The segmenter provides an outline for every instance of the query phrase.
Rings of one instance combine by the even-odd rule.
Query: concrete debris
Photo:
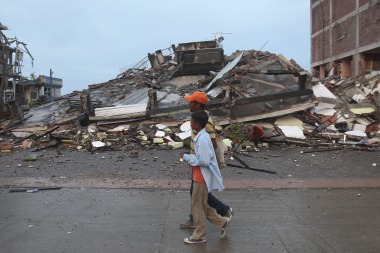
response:
[[[300,145],[312,148],[327,147],[331,150],[342,149],[349,146],[353,150],[378,150],[380,133],[379,121],[380,91],[380,73],[375,71],[355,78],[344,78],[331,76],[323,80],[313,78],[293,60],[287,60],[284,56],[255,50],[238,51],[227,57],[216,41],[202,41],[178,44],[149,54],[132,68],[125,70],[114,79],[102,83],[89,85],[87,90],[77,91],[25,111],[23,120],[1,119],[0,124],[1,141],[0,146],[2,152],[9,152],[13,149],[24,148],[38,150],[46,148],[71,148],[81,151],[93,152],[97,150],[122,150],[129,151],[139,148],[172,149],[188,147],[191,134],[189,119],[190,113],[186,102],[182,97],[197,91],[203,91],[208,94],[209,100],[206,106],[217,126],[217,131],[226,147],[225,153],[231,150],[250,152],[280,144]],[[248,132],[253,124],[260,125],[266,134],[259,142],[253,143],[247,139]],[[235,150],[239,142],[239,150]],[[130,155],[137,156],[136,152]],[[149,62],[151,67],[146,67]]]
[[[297,126],[278,126],[281,130],[283,134],[287,137],[299,139],[305,139],[306,137],[304,135],[302,130]]]

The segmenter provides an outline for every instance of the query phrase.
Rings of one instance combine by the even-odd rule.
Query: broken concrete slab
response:
[[[306,137],[304,135],[302,130],[297,126],[287,126],[282,125],[278,126],[281,130],[283,134],[287,137],[299,139],[306,139]]]

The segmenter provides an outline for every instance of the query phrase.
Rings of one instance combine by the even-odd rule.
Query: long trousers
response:
[[[225,225],[228,220],[228,217],[223,217],[218,214],[215,209],[209,206],[207,202],[208,196],[208,191],[206,183],[193,182],[192,203],[192,208],[193,220],[195,228],[191,237],[195,239],[206,239],[206,232],[205,221],[206,219],[212,223],[216,227],[220,229]]]
[[[210,193],[208,193],[208,202],[207,200],[208,205],[216,210],[219,215],[224,216],[226,215],[230,207],[222,202],[213,195]],[[190,196],[192,196],[193,187],[194,181],[192,180],[190,188]],[[193,221],[192,214],[189,215],[191,221],[192,219]]]

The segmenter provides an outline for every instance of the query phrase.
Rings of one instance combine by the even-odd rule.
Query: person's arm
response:
[[[217,149],[217,145],[215,129],[212,121],[209,120],[209,121],[206,126],[205,129],[206,131],[209,135],[211,139],[213,146],[213,147],[215,151]]]
[[[188,162],[191,166],[207,166],[209,165],[211,161],[212,155],[209,144],[206,139],[200,139],[196,149],[196,155],[192,154],[185,154],[183,155],[183,159]]]
[[[218,145],[217,144],[216,138],[211,138],[211,139],[213,146],[214,150],[216,150]]]

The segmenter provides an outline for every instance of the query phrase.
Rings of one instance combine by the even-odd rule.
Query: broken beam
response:
[[[254,121],[267,118],[275,117],[292,113],[304,110],[315,107],[315,103],[311,102],[307,103],[299,104],[297,104],[290,107],[279,110],[278,110],[271,112],[264,113],[252,115],[244,117],[241,116],[237,118],[233,119],[220,119],[220,120],[214,117],[213,119],[215,124],[222,125],[226,125],[236,123],[241,123],[250,121]]]
[[[58,126],[56,126],[51,129],[46,131],[42,134],[36,137],[34,140],[37,140],[48,134],[52,133],[54,131],[60,127]]]
[[[147,110],[147,114],[153,117],[156,117],[165,116],[169,114],[186,113],[184,112],[188,113],[189,111],[188,105],[181,105],[183,106],[179,106],[167,108],[156,109],[148,111]],[[224,103],[228,101],[227,99],[217,99],[207,102],[206,107],[208,108],[219,107]]]
[[[277,172],[264,170],[265,169],[257,169],[243,166],[239,165],[229,164],[228,163],[225,165],[232,167],[234,167],[244,169],[255,170],[253,171],[263,172],[271,174],[277,174]]]
[[[246,69],[238,69],[234,70],[234,72],[239,74],[244,73],[260,74],[273,75],[291,74],[296,75],[301,75],[306,71],[292,70],[264,70]]]
[[[38,188],[32,187],[30,188],[15,188],[9,189],[9,192],[25,192],[32,191],[34,192],[44,190],[57,190],[62,188],[60,187],[46,187]]]
[[[297,91],[286,92],[274,94],[260,96],[256,97],[246,98],[235,100],[234,106],[235,105],[239,105],[253,103],[264,102],[278,99],[282,99],[295,97],[308,96],[313,94],[313,92],[310,88],[305,90]]]
[[[261,169],[252,168],[242,160],[234,154],[232,154],[232,157],[236,159],[236,160],[242,164],[242,166],[238,165],[226,164],[233,167],[236,167],[248,169],[260,172],[263,172],[271,174],[277,174],[277,172]]]

